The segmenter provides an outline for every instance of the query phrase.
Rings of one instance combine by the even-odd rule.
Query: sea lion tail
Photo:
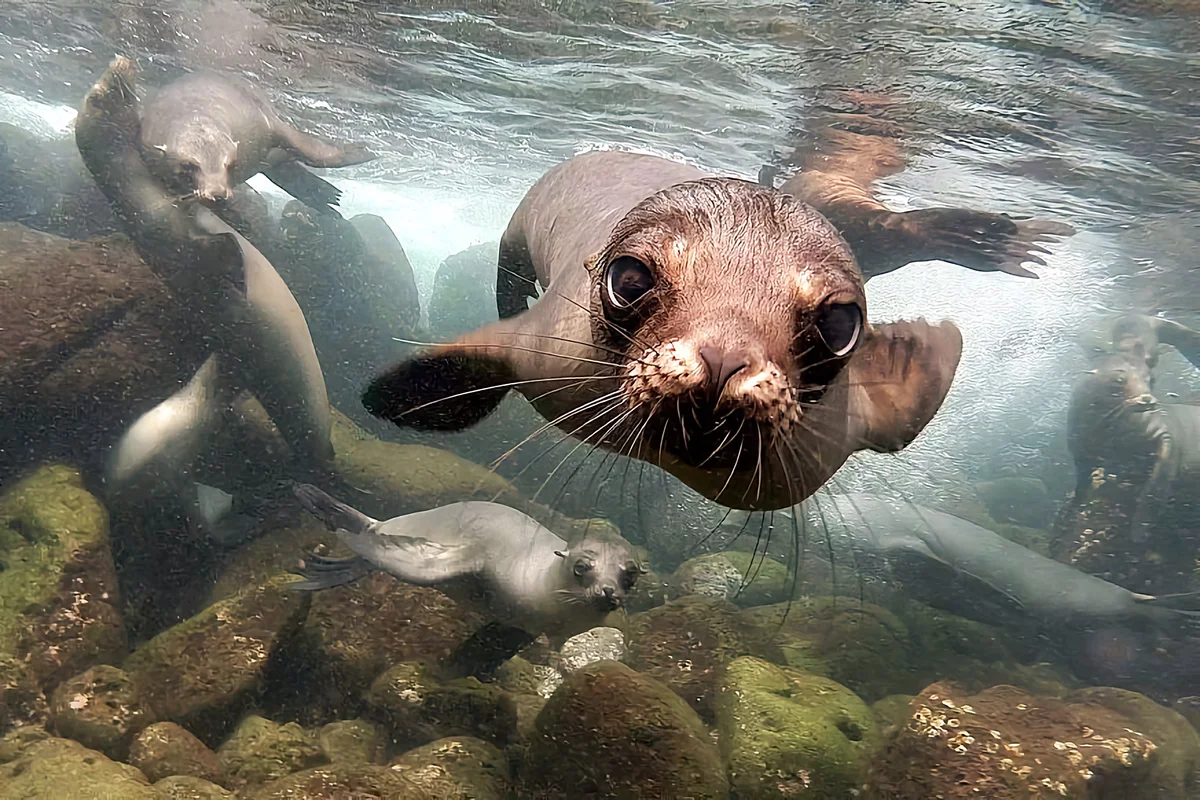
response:
[[[375,524],[375,520],[333,497],[311,484],[300,484],[294,489],[294,493],[301,504],[310,513],[322,521],[330,531],[342,530],[355,534],[365,533]]]

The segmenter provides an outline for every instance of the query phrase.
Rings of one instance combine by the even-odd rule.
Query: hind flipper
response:
[[[305,509],[324,523],[329,530],[334,531],[342,530],[355,534],[364,534],[376,524],[376,520],[339,501],[311,484],[300,484],[294,488],[294,494]]]
[[[313,569],[307,565],[294,573],[300,575],[304,580],[287,584],[288,590],[309,591],[318,591],[345,585],[356,582],[371,572],[373,568],[369,563],[362,559],[356,557],[343,560],[347,562],[339,569],[329,568]]]
[[[338,145],[301,132],[285,122],[276,118],[273,123],[279,146],[288,151],[298,159],[309,166],[320,168],[333,168],[350,166],[368,162],[378,157],[363,145],[355,143]]]
[[[458,647],[451,654],[442,664],[443,671],[449,673],[446,677],[467,677],[486,678],[493,675],[498,667],[533,642],[537,637],[521,629],[494,622],[486,624]]]
[[[270,181],[290,195],[318,212],[340,216],[332,206],[338,205],[342,194],[341,190],[326,180],[310,172],[297,160],[287,159],[262,172]]]

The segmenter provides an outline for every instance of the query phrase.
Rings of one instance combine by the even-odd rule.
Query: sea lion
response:
[[[294,197],[319,210],[330,213],[342,194],[335,186],[304,169],[299,162],[314,167],[345,167],[370,161],[376,157],[364,147],[356,144],[338,145],[304,134],[280,119],[267,99],[245,81],[207,70],[190,73],[161,88],[143,107],[140,146],[142,155],[152,172],[169,188],[180,195],[194,195],[205,202],[218,205],[230,198],[233,188],[260,173]]]
[[[965,519],[908,502],[856,493],[816,497],[797,510],[818,535],[830,537],[831,547],[853,551],[855,564],[861,568],[880,558],[901,569],[916,567],[914,578],[905,582],[906,591],[917,592],[922,600],[956,614],[991,624],[1012,624],[1030,618],[1047,628],[1062,631],[1073,627],[1142,622],[1165,627],[1178,623],[1195,624],[1200,594],[1159,597],[1133,592],[1041,555]]]
[[[856,450],[897,451],[909,444],[933,417],[949,389],[961,354],[961,334],[951,322],[868,324],[862,278],[848,245],[822,216],[785,194],[740,179],[707,177],[694,167],[661,158],[622,152],[589,152],[557,165],[538,181],[518,207],[502,239],[498,283],[499,321],[398,365],[374,381],[363,394],[367,411],[400,425],[453,431],[474,424],[494,410],[510,387],[517,387],[547,420],[599,447],[659,465],[710,499],[732,507],[770,509],[790,506],[817,490]],[[535,275],[547,291],[533,307],[513,317],[519,303],[501,284],[515,276]]]
[[[317,474],[323,474],[333,457],[331,441],[332,416],[319,363],[302,312],[273,266],[256,248],[204,206],[194,202],[178,202],[153,177],[138,152],[139,121],[133,64],[118,56],[86,95],[76,121],[76,140],[82,157],[144,260],[172,292],[180,306],[190,311],[196,335],[220,358],[206,362],[197,378],[206,389],[195,396],[214,404],[245,389],[257,396],[295,453]],[[192,407],[197,426],[176,426],[173,415],[151,413],[136,423],[118,445],[113,464],[150,464],[164,441],[201,440],[214,411]],[[126,471],[112,474],[118,487]],[[181,402],[179,397],[163,401],[168,404]],[[158,426],[154,419],[171,421]]]
[[[357,555],[347,558],[312,557],[301,572],[307,580],[289,585],[292,589],[319,590],[355,581],[373,570],[383,570],[408,583],[435,587],[489,618],[491,626],[469,647],[478,659],[477,643],[483,638],[506,643],[505,651],[485,660],[493,667],[545,633],[557,647],[569,637],[603,624],[607,615],[621,608],[644,568],[633,546],[616,533],[592,530],[570,543],[518,510],[492,502],[460,502],[383,521],[374,520],[309,484],[294,489],[299,502]]]

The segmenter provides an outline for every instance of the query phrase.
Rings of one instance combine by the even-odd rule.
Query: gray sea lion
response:
[[[258,250],[203,205],[177,202],[152,176],[138,152],[139,119],[132,62],[117,57],[85,97],[76,124],[76,140],[83,159],[145,261],[170,288],[178,303],[191,312],[196,336],[204,339],[219,358],[202,366],[197,386],[212,387],[192,396],[215,404],[245,389],[257,396],[295,453],[319,475],[334,456],[330,440],[332,417],[321,371],[303,314],[281,278]],[[150,464],[165,440],[177,442],[200,439],[215,410],[192,408],[196,427],[184,425],[182,431],[172,415],[151,413],[135,424],[117,448],[114,464]],[[179,404],[181,396],[163,402]]]
[[[430,350],[375,379],[363,396],[366,409],[399,425],[448,430],[465,428],[491,413],[511,386],[522,392],[548,421],[594,445],[659,465],[707,497],[730,507],[769,509],[790,506],[817,490],[856,450],[897,451],[908,445],[934,416],[950,387],[961,353],[961,334],[952,323],[905,322],[868,325],[862,279],[848,246],[823,216],[785,194],[743,180],[706,177],[694,167],[657,157],[617,152],[591,152],[554,166],[529,192],[515,212],[501,243],[499,285],[506,277],[534,275],[547,291],[533,307],[512,317],[503,288],[498,293],[502,320]]]
[[[515,508],[488,502],[460,502],[383,521],[374,520],[313,486],[303,484],[294,490],[299,501],[357,555],[346,559],[310,558],[304,571],[307,581],[291,584],[294,589],[319,590],[358,580],[372,570],[383,570],[408,583],[435,587],[489,618],[492,623],[482,638],[505,641],[505,651],[485,660],[491,665],[504,660],[545,632],[558,647],[571,636],[603,624],[607,616],[621,607],[644,569],[633,546],[617,534],[597,529],[570,543]]]
[[[819,537],[827,534],[836,547],[851,548],[860,567],[876,557],[891,561],[908,558],[918,560],[917,578],[905,584],[921,594],[921,599],[959,615],[993,624],[1010,624],[1017,618],[1031,618],[1060,632],[1074,625],[1098,625],[1141,621],[1159,625],[1190,622],[1200,615],[1195,609],[1200,594],[1160,597],[1133,592],[1044,556],[959,517],[909,503],[859,493],[816,497],[800,510]]]
[[[144,106],[140,143],[141,151],[152,172],[176,194],[197,196],[204,202],[219,204],[229,199],[234,188],[260,172],[285,191],[316,209],[328,212],[339,202],[341,192],[336,187],[304,169],[299,162],[315,167],[344,167],[371,161],[375,156],[359,144],[337,145],[300,132],[280,118],[269,103],[258,91],[240,79],[207,70],[188,74],[161,88]]]

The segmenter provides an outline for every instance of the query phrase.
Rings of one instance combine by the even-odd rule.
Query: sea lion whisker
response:
[[[615,375],[600,375],[598,376],[563,376],[521,380],[514,381],[480,387],[441,397],[413,407],[398,414],[396,418],[401,418],[435,405],[475,394],[545,382],[558,381],[574,381],[566,385],[550,390],[544,396],[559,391],[564,391],[589,381],[623,380],[625,376]]]
[[[591,318],[599,321],[613,331],[619,334],[625,338],[631,343],[649,350],[657,356],[661,355],[656,348],[606,319],[603,315],[598,314],[591,309],[575,300],[561,293],[557,293],[557,296],[582,310]]]
[[[750,480],[740,499],[743,503],[751,485],[754,485],[757,478],[757,486],[755,500],[756,501],[761,497],[762,475],[763,470],[762,447],[762,429],[760,425],[755,425],[755,430],[757,434],[757,448],[755,468]]]
[[[697,468],[701,468],[713,458],[735,437],[739,435],[744,426],[746,418],[743,416],[741,421],[737,429],[727,432],[725,437],[722,441],[706,459],[697,464]]]
[[[495,348],[526,352],[534,354],[592,364],[616,369],[622,366],[622,364],[583,357],[515,345],[488,343],[458,343],[453,346],[457,349],[488,349]],[[411,340],[399,337],[392,337],[393,341],[420,347],[436,348],[445,344]]]
[[[594,436],[598,442],[604,439],[611,430],[625,420],[631,414],[637,410],[632,408],[617,416],[615,420],[603,422],[599,429],[581,440],[561,459],[559,463],[546,477],[541,486],[531,498],[531,502],[536,502],[541,493],[566,462],[579,448],[588,444]],[[599,415],[593,418],[598,419]],[[619,410],[619,405],[615,407]]]
[[[551,447],[538,456],[529,464],[516,474],[518,478],[544,455],[552,450],[576,432],[580,430],[591,422],[595,421],[613,409],[619,407],[621,402],[619,389],[596,398],[545,423],[493,462],[489,469],[494,472],[502,463],[510,457],[520,448],[541,434],[558,426],[567,419],[577,414],[585,412],[606,402],[612,403],[609,407],[590,416]]]
[[[496,331],[496,335],[522,336],[539,339],[544,339],[578,345],[608,353],[615,356],[648,366],[652,366],[648,362],[624,352],[601,345],[569,338],[544,334],[532,334],[515,331]]]
[[[680,431],[682,438],[684,447],[688,448],[689,442],[687,431],[687,426],[683,418],[682,408],[680,399],[677,395],[675,399],[675,404],[680,427]]]

